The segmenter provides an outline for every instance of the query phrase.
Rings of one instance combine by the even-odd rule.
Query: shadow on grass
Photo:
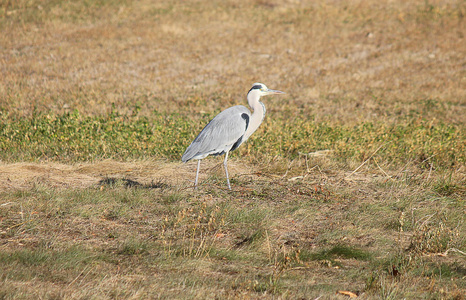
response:
[[[354,259],[358,260],[367,261],[371,259],[371,254],[368,252],[361,249],[355,248],[351,246],[344,245],[336,245],[329,249],[324,249],[317,252],[301,251],[300,255],[300,259],[304,261],[317,261],[328,262],[332,264],[338,265],[338,262],[335,261],[335,259]]]
[[[169,186],[167,184],[160,181],[156,182],[152,181],[151,183],[147,184],[143,184],[137,181],[131,179],[123,178],[114,178],[108,177],[103,179],[98,182],[98,186],[106,186],[114,188],[117,187],[133,188],[154,189],[161,189],[166,188]]]

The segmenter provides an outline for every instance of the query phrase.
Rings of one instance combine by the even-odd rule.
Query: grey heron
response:
[[[234,150],[247,140],[258,128],[264,119],[266,110],[264,105],[260,100],[261,96],[273,94],[284,94],[282,91],[268,89],[263,83],[254,83],[247,95],[248,104],[254,112],[251,114],[248,108],[242,105],[233,106],[221,112],[210,121],[198,135],[185,151],[182,157],[182,161],[186,162],[192,159],[197,159],[198,161],[194,186],[197,187],[200,165],[200,161],[204,158],[210,155],[221,155],[225,153],[224,166],[228,187],[231,191],[227,165],[227,161],[229,152]]]

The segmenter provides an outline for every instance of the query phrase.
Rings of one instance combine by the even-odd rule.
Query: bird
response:
[[[198,159],[194,188],[197,188],[200,165],[200,161],[210,155],[216,156],[225,154],[225,158],[223,163],[225,171],[228,189],[231,190],[228,172],[227,163],[229,152],[235,150],[251,136],[258,128],[264,119],[266,111],[265,105],[260,100],[261,96],[276,94],[285,94],[284,92],[267,88],[267,86],[261,83],[254,83],[248,93],[247,96],[248,103],[253,112],[251,113],[248,108],[242,105],[238,105],[225,109],[217,115],[208,123],[187,148],[181,158],[182,162],[187,162],[193,159]]]

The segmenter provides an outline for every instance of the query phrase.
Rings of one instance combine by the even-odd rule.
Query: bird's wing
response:
[[[246,107],[239,105],[224,110],[208,123],[186,150],[182,157],[182,161],[187,161],[191,159],[201,159],[211,154],[221,154],[232,149],[233,146],[237,147],[241,143],[241,139],[248,125],[250,117],[250,112]]]

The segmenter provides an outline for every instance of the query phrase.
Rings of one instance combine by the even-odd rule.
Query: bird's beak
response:
[[[277,90],[268,89],[265,93],[266,95],[277,94],[285,94],[284,92]]]

